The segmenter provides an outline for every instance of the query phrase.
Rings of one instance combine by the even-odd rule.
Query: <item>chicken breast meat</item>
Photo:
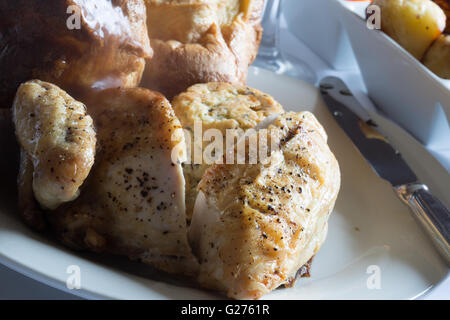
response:
[[[188,245],[185,209],[184,180],[180,161],[186,152],[183,132],[170,104],[162,95],[145,89],[138,88],[120,89],[107,89],[88,101],[89,111],[94,120],[98,139],[98,150],[95,163],[79,197],[74,201],[67,204],[50,213],[48,217],[62,242],[73,248],[124,255],[145,262],[170,273],[194,274],[199,266]]]
[[[267,128],[275,142],[268,161],[251,164],[214,164],[205,172],[199,186],[200,193],[197,198],[189,234],[189,238],[200,263],[198,280],[203,286],[225,292],[229,297],[241,299],[257,299],[283,284],[292,284],[298,270],[314,256],[324,242],[327,232],[327,220],[334,206],[340,185],[340,173],[337,161],[327,145],[327,136],[321,125],[311,113],[307,112],[296,113],[291,112],[278,116]]]
[[[18,90],[13,105],[13,117],[17,139],[22,150],[19,179],[19,203],[26,221],[33,221],[38,214],[32,198],[32,193],[43,209],[54,209],[63,203],[72,200],[78,196],[80,187],[88,175],[94,162],[96,143],[96,135],[91,117],[87,114],[85,105],[75,100],[64,91],[52,84],[36,80],[32,80],[21,85]]]
[[[187,134],[185,138],[190,140],[190,161],[183,163],[183,171],[186,183],[186,212],[189,222],[191,218],[197,194],[197,186],[206,170],[210,165],[206,159],[201,159],[200,163],[196,163],[194,148],[198,147],[202,153],[206,153],[207,147],[213,142],[207,139],[195,140],[196,133],[202,138],[211,129],[219,130],[223,136],[224,150],[226,149],[226,133],[231,134],[230,129],[242,129],[242,131],[253,128],[269,116],[283,112],[283,107],[269,95],[255,89],[240,85],[221,82],[212,82],[204,84],[196,84],[173,99],[172,104],[175,112]],[[195,132],[196,122],[200,128],[202,132]]]

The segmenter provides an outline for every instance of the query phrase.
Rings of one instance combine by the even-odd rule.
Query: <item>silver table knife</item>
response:
[[[444,259],[450,266],[450,213],[447,207],[438,199],[430,193],[426,185],[419,182],[416,176],[398,152],[390,145],[388,140],[376,130],[376,125],[372,120],[364,121],[346,106],[347,102],[364,110],[346,86],[343,81],[335,77],[326,77],[320,83],[320,89],[322,97],[329,110],[335,119],[377,174],[382,178],[390,182],[400,199],[409,206],[417,219],[431,238]]]

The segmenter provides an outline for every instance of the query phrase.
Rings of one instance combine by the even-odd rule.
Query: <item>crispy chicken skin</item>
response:
[[[217,82],[204,84],[196,84],[173,99],[172,104],[175,112],[183,127],[189,134],[191,150],[190,155],[190,163],[183,163],[183,170],[186,182],[186,212],[188,220],[191,219],[197,193],[197,186],[206,170],[210,165],[205,162],[195,164],[194,153],[194,129],[196,121],[200,126],[203,133],[210,129],[217,129],[222,133],[225,141],[227,129],[239,129],[246,130],[254,127],[268,116],[283,112],[283,107],[269,95],[258,90],[241,85]],[[203,153],[211,141],[204,140],[200,146]]]
[[[260,23],[263,7],[263,0],[145,0],[147,8],[147,23],[149,35],[154,53],[153,57],[148,60],[142,82],[143,86],[163,93],[170,99],[194,84],[218,81],[245,84],[248,68],[256,56],[262,33]]]
[[[23,185],[31,180],[35,198],[42,207],[48,209],[55,209],[62,203],[72,200],[78,196],[80,187],[88,175],[94,162],[96,142],[96,136],[91,117],[87,115],[85,105],[75,100],[62,90],[52,84],[36,80],[23,83],[18,90],[13,105],[13,118],[18,142],[22,149],[19,183],[20,194],[26,198],[30,198]]]
[[[134,259],[139,259],[160,269],[172,273],[194,274],[198,265],[188,245],[184,198],[184,180],[180,162],[186,151],[183,132],[170,104],[162,95],[146,89],[136,88],[122,89],[107,89],[86,102],[89,106],[89,112],[94,119],[98,140],[98,150],[94,166],[80,196],[76,200],[47,215],[62,242],[73,248],[124,255]]]
[[[340,185],[340,173],[337,161],[327,145],[327,136],[323,128],[311,113],[307,112],[296,113],[290,112],[280,116],[268,126],[268,130],[279,135],[271,135],[276,143],[268,163],[234,165],[226,164],[214,164],[205,173],[199,185],[200,192],[195,205],[189,236],[194,251],[200,262],[199,282],[206,287],[223,291],[230,297],[240,299],[256,299],[283,284],[291,284],[297,272],[319,249],[326,237],[328,217],[333,209]]]
[[[131,87],[139,84],[145,65],[145,58],[151,57],[152,53],[147,35],[145,6],[142,0],[18,0],[10,1],[2,0],[0,4],[0,65],[0,106],[10,107],[15,93],[20,84],[31,79],[38,79],[50,82],[60,87],[77,99],[84,100],[84,95],[92,90],[118,86]],[[77,12],[79,19],[79,30],[76,24]]]

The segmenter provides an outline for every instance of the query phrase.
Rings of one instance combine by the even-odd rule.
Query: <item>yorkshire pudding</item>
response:
[[[248,68],[256,56],[262,33],[260,22],[264,0],[259,0],[145,0],[147,8],[147,23],[149,35],[154,54],[147,64],[143,78],[143,86],[163,93],[170,99],[194,84],[218,81],[245,84]]]
[[[143,0],[98,0],[94,1],[82,0],[16,0],[0,2],[0,60],[0,105],[6,107],[11,106],[14,95],[20,83],[35,78],[54,83],[78,99],[90,88],[127,87],[138,85],[145,65],[145,58],[150,58],[152,53],[147,35],[145,6]]]

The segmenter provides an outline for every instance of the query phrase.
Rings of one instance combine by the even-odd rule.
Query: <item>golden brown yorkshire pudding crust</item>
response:
[[[264,1],[259,0],[145,0],[147,8],[147,25],[154,55],[148,62],[144,73],[142,85],[149,88],[160,91],[170,99],[193,84],[218,81],[245,84],[247,76],[248,67],[253,61],[256,56],[262,33],[260,22]]]
[[[151,56],[152,52],[147,34],[145,6],[143,0],[98,0],[94,1],[82,0],[15,0],[0,2],[0,62],[0,105],[9,107],[19,84],[33,78],[38,78],[55,84],[79,99],[88,88],[97,87],[138,86],[145,64],[144,58]],[[76,13],[79,13],[79,28],[69,29],[68,25],[76,26]]]

